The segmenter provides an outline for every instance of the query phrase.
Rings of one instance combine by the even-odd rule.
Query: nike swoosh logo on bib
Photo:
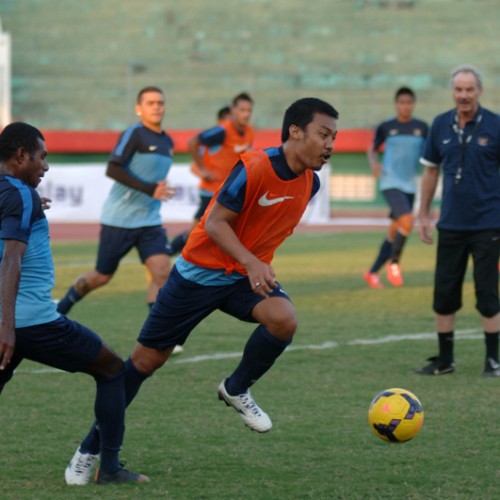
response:
[[[245,144],[241,145],[234,145],[234,152],[239,154],[245,151],[249,148],[250,145],[248,144]]]
[[[284,201],[288,199],[292,199],[295,197],[291,196],[286,196],[269,199],[267,196],[268,196],[269,192],[266,192],[264,195],[259,198],[258,203],[261,206],[265,207],[274,205],[278,203],[282,203]]]

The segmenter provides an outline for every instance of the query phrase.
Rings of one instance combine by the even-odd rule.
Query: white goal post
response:
[[[11,106],[11,35],[3,32],[0,19],[0,130],[12,121]]]

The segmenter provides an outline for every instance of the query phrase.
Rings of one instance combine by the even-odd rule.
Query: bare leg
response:
[[[167,254],[160,254],[151,256],[144,262],[148,272],[149,284],[147,294],[147,303],[152,304],[155,302],[158,291],[165,283],[170,272],[170,260]]]

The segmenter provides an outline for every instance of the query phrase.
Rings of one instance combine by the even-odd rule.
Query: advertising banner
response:
[[[101,164],[58,164],[51,167],[37,189],[41,196],[52,199],[51,209],[46,212],[47,217],[50,222],[70,223],[88,223],[99,222],[102,206],[111,188],[113,181],[105,175],[105,166]],[[168,175],[168,184],[175,188],[175,194],[174,198],[163,204],[161,212],[164,222],[186,222],[191,221],[198,207],[198,186],[199,180],[190,170],[188,164],[174,164]],[[326,164],[320,174],[322,178],[322,186],[320,191],[313,199],[303,217],[303,222],[319,224],[329,220],[329,168]]]

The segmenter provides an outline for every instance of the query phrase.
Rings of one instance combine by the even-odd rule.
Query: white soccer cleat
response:
[[[245,393],[234,396],[228,394],[225,387],[225,381],[223,380],[218,388],[218,395],[220,400],[225,402],[227,406],[231,406],[238,412],[245,423],[249,428],[260,433],[268,432],[272,427],[272,422],[268,415],[257,405],[248,391]]]
[[[184,352],[184,349],[182,345],[176,345],[173,350],[172,353],[172,354],[176,355],[181,354]]]
[[[67,485],[84,485],[88,484],[91,478],[93,469],[99,459],[99,455],[81,453],[79,448],[78,448],[67,467],[65,471],[65,480]]]

